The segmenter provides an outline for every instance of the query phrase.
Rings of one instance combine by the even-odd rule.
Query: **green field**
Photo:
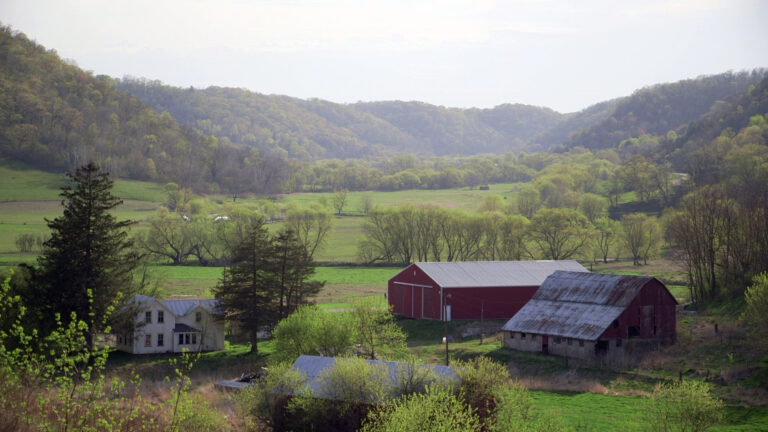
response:
[[[472,211],[477,209],[487,195],[499,195],[506,199],[511,199],[522,187],[524,183],[502,183],[489,185],[489,190],[471,189],[467,187],[455,189],[423,190],[424,189],[386,192],[381,191],[349,192],[347,200],[349,204],[344,208],[344,213],[363,213],[363,197],[369,196],[374,206],[394,206],[410,204],[416,205],[433,204],[448,208],[461,208]],[[306,206],[313,202],[325,201],[330,203],[333,199],[334,193],[296,193],[288,195],[283,199],[287,203],[297,203],[302,206]]]

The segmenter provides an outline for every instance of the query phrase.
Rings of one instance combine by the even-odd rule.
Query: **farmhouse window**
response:
[[[164,346],[164,334],[158,334],[157,337],[157,347]]]
[[[178,336],[178,343],[179,345],[183,345],[184,343],[184,335],[181,333],[179,333]]]
[[[158,311],[157,322],[160,323],[164,323],[164,311]]]
[[[149,335],[145,335],[145,347],[151,347],[151,339],[152,341],[151,335],[147,334]]]
[[[197,344],[197,334],[192,334],[192,345]]]
[[[202,313],[200,312],[196,312],[195,318],[196,322],[200,322],[202,319]]]
[[[152,315],[151,311],[146,311],[145,314],[145,323],[149,324],[150,323],[152,322]]]
[[[190,334],[186,333],[188,334],[185,334],[185,344],[190,344]]]

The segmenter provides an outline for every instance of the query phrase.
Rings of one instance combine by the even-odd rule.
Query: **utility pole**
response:
[[[481,324],[480,341],[480,345],[484,344],[483,343],[484,329],[483,323],[484,311],[484,299],[482,299],[481,302]]]
[[[445,353],[445,363],[447,367],[449,364],[449,354],[448,339],[447,312],[446,296],[443,290],[443,311],[444,331]],[[448,293],[447,298],[450,298],[450,294]]]

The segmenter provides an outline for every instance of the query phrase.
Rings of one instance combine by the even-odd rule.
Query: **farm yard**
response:
[[[483,355],[505,364],[513,377],[529,388],[536,406],[558,417],[568,430],[645,430],[643,404],[657,383],[676,381],[681,374],[684,380],[706,381],[726,403],[725,422],[711,430],[720,431],[755,431],[768,429],[768,394],[765,387],[767,366],[750,354],[743,333],[727,310],[714,308],[685,315],[678,320],[678,343],[646,359],[636,368],[619,370],[566,361],[562,358],[514,351],[503,347],[499,333],[486,334],[483,338],[458,336],[469,322],[452,322],[447,325],[450,358],[464,360]],[[330,314],[349,309],[357,300],[364,300],[377,307],[386,308],[386,284],[402,267],[360,265],[357,248],[365,219],[361,203],[364,195],[371,196],[375,205],[388,206],[410,202],[476,211],[490,193],[510,200],[520,188],[521,184],[499,184],[484,191],[465,188],[455,190],[348,193],[350,205],[341,216],[336,216],[325,247],[317,251],[316,260],[321,263],[312,279],[325,282],[324,289],[312,299],[320,309]],[[19,253],[13,241],[21,234],[43,235],[47,230],[45,220],[57,217],[62,210],[57,195],[63,177],[27,169],[4,161],[0,166],[0,174],[5,180],[0,187],[0,270],[35,261],[38,252]],[[192,392],[228,415],[232,426],[241,427],[232,396],[215,390],[212,383],[258,369],[268,363],[276,347],[271,339],[259,342],[257,354],[251,354],[249,344],[229,340],[224,351],[203,353],[190,373]],[[159,298],[211,297],[211,290],[221,279],[224,267],[187,264],[174,266],[157,259],[148,268]],[[134,356],[112,351],[107,362],[107,373],[125,377],[138,372],[142,377],[142,388],[149,398],[167,399],[172,389],[164,377],[174,374],[167,355]],[[161,186],[148,183],[117,180],[114,192],[126,202],[114,213],[117,218],[137,221],[131,233],[147,232],[150,219],[167,198]],[[684,304],[691,300],[685,274],[676,263],[661,257],[639,268],[626,260],[603,262],[599,260],[581,261],[591,272],[653,275],[666,284],[679,303]],[[444,327],[443,322],[400,319],[396,323],[407,335],[408,353],[425,362],[439,364],[445,360]],[[251,198],[232,203],[224,196],[208,196],[207,203],[209,213],[224,214],[238,206],[257,208],[265,205],[264,201]],[[302,194],[279,197],[270,203],[283,209],[332,199],[332,194]],[[280,230],[278,222],[270,225],[270,231]],[[714,332],[716,322],[721,330]]]

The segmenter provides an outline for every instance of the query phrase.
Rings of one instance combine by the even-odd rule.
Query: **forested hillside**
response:
[[[174,183],[202,192],[225,192],[236,198],[247,193],[275,193],[308,190],[391,190],[469,186],[498,182],[526,181],[546,163],[547,155],[530,155],[535,150],[582,148],[616,150],[601,157],[620,162],[639,155],[695,176],[720,172],[715,167],[710,143],[722,133],[730,137],[747,125],[752,116],[767,112],[765,70],[715,75],[642,89],[630,96],[597,104],[576,113],[561,114],[547,108],[507,103],[491,109],[456,109],[415,102],[399,101],[341,104],[316,99],[304,100],[230,88],[182,89],[143,79],[114,79],[85,72],[11,29],[4,27],[0,39],[0,147],[1,154],[52,171],[70,170],[92,158],[118,177]]]
[[[580,146],[591,149],[609,148],[618,146],[623,140],[644,135],[664,135],[669,131],[673,131],[699,119],[721,104],[723,100],[746,91],[766,76],[766,70],[760,69],[749,72],[728,73],[691,79],[668,84],[661,84],[636,91],[633,95],[619,100],[609,116],[593,126],[574,132],[566,144],[567,147]]]

